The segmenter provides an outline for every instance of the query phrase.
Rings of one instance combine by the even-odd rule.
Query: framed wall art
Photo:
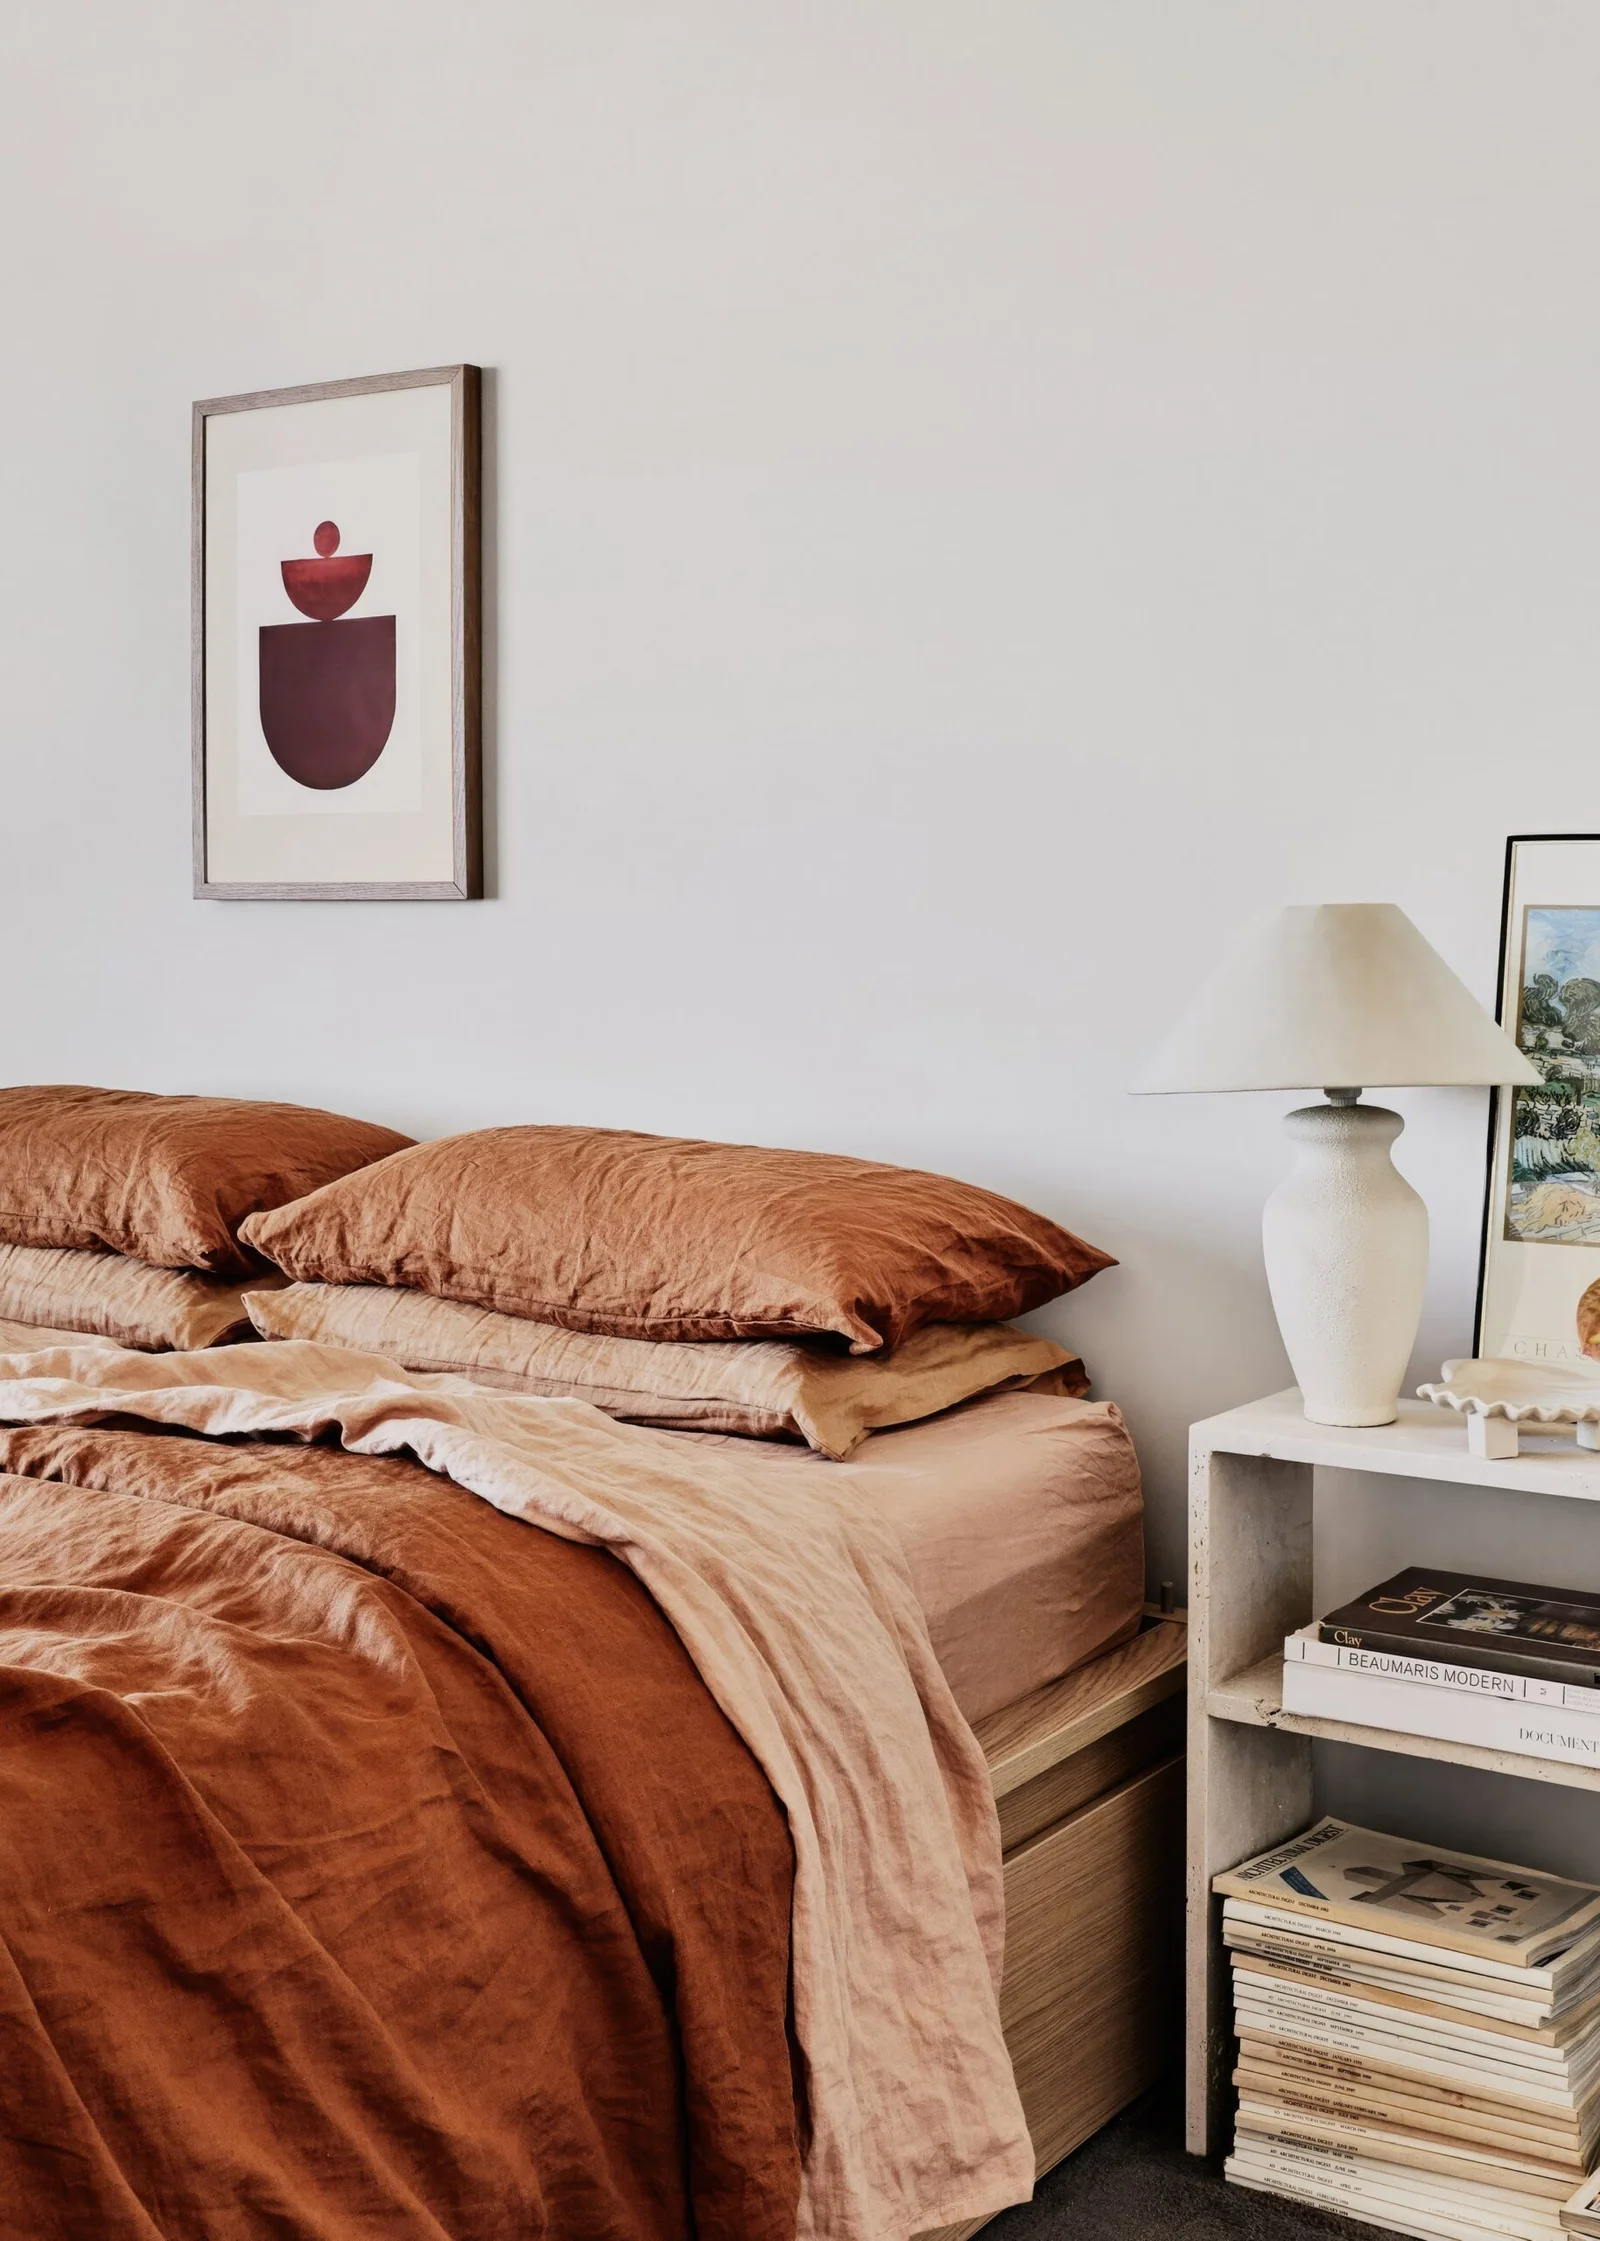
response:
[[[1493,1096],[1476,1340],[1477,1355],[1555,1363],[1580,1358],[1576,1326],[1578,1300],[1600,1277],[1600,836],[1517,836],[1508,840],[1502,926],[1498,1018],[1543,1077],[1539,1087],[1498,1088]]]
[[[467,899],[481,894],[480,769],[480,373],[460,365],[201,401],[193,407],[192,645],[194,881],[198,897],[289,899]]]

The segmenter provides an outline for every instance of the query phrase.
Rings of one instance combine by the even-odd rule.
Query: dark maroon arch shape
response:
[[[297,783],[316,790],[335,790],[351,785],[373,767],[388,742],[396,706],[395,616],[264,626],[259,631],[259,709],[263,733],[276,763]]]

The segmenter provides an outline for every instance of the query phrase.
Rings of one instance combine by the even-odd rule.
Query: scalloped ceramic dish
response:
[[[1470,1448],[1494,1460],[1517,1454],[1519,1425],[1529,1429],[1573,1426],[1580,1446],[1600,1448],[1600,1364],[1569,1363],[1556,1367],[1495,1358],[1449,1360],[1442,1365],[1441,1380],[1418,1386],[1417,1397],[1467,1416]]]

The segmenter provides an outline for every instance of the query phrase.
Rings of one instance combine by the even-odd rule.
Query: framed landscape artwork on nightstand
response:
[[[193,406],[192,642],[194,879],[197,897],[267,899],[467,899],[480,894],[479,368],[460,365],[204,401]]]
[[[1540,1086],[1498,1089],[1492,1106],[1476,1354],[1555,1364],[1581,1357],[1576,1325],[1579,1298],[1600,1276],[1600,836],[1518,836],[1508,841],[1497,1017],[1543,1076]]]

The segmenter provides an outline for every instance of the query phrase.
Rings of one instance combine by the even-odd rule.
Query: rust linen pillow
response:
[[[248,1275],[258,1265],[236,1240],[244,1216],[304,1196],[342,1175],[407,1147],[412,1141],[390,1129],[295,1105],[208,1097],[166,1096],[74,1086],[0,1088],[0,1243],[111,1251],[159,1266]]]
[[[252,1330],[242,1282],[191,1271],[157,1267],[114,1253],[0,1244],[0,1319],[105,1338],[127,1348],[150,1351],[201,1349]],[[247,1281],[254,1285],[282,1283],[285,1279],[259,1276]]]
[[[959,1181],[854,1159],[570,1127],[499,1128],[422,1144],[242,1225],[244,1238],[295,1279],[405,1287],[565,1328],[649,1339],[695,1341],[837,1333],[856,1354],[892,1348],[928,1322],[998,1322],[1040,1306],[1113,1263],[1109,1255],[1003,1197]]]
[[[580,1398],[621,1419],[657,1426],[803,1440],[823,1455],[842,1460],[874,1429],[917,1421],[983,1393],[1023,1388],[1075,1396],[1088,1389],[1082,1362],[1048,1339],[1005,1326],[928,1325],[891,1354],[857,1358],[794,1341],[658,1342],[567,1331],[403,1289],[311,1283],[247,1295],[251,1319],[262,1338],[307,1340],[377,1354],[414,1371],[453,1373],[501,1389],[542,1396]]]

